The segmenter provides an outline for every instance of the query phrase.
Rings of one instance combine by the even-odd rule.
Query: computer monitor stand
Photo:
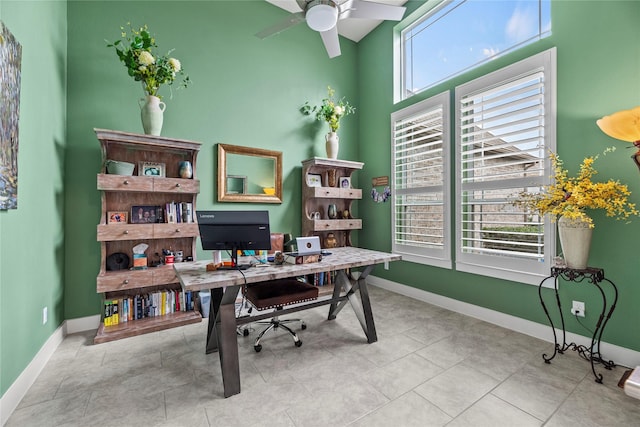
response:
[[[232,265],[230,266],[222,266],[218,267],[218,270],[245,270],[251,267],[253,265],[249,264],[238,264],[238,249],[234,247],[231,251],[231,259]]]

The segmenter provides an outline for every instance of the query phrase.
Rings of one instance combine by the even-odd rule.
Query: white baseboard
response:
[[[68,320],[58,327],[47,340],[29,364],[0,399],[0,425],[4,426],[7,421],[49,360],[66,335],[98,328],[100,320],[100,315],[95,315],[82,318]]]
[[[81,318],[71,319],[65,321],[66,328],[65,335],[92,330],[97,330],[99,326],[101,318],[100,315],[94,315]]]
[[[368,276],[366,283],[440,307],[469,316],[518,332],[549,342],[553,342],[553,335],[549,325],[545,325],[500,312],[464,302],[374,276]],[[640,365],[640,352],[602,341],[600,348],[601,354],[608,360],[612,360],[619,365],[632,368]],[[591,346],[591,338],[568,332],[566,336],[568,342],[574,342],[579,345]]]
[[[0,399],[0,403],[1,425],[4,425],[36,379],[65,336],[65,328],[63,322],[47,340],[33,359]]]

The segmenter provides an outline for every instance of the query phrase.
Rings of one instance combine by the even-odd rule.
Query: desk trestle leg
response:
[[[346,292],[346,296],[354,311],[367,337],[368,342],[372,343],[377,341],[377,336],[366,282],[366,278],[373,268],[373,266],[367,266],[363,271],[357,281],[352,285],[351,281],[343,270],[338,272],[336,279],[336,288],[339,292],[340,288]],[[331,304],[328,320],[334,319],[347,302],[345,300],[338,304]],[[360,301],[356,296],[356,292],[360,292]],[[334,289],[334,298],[337,292]]]
[[[224,292],[220,289],[212,290],[212,308],[216,311],[210,311],[209,326],[209,334],[207,340],[207,354],[218,350],[220,361],[222,377],[224,389],[224,396],[227,397],[240,393],[240,378],[237,336],[236,331],[235,302],[240,286],[228,286]]]

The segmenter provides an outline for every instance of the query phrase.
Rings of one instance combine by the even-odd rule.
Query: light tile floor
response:
[[[10,419],[6,426],[297,426],[423,426],[640,426],[640,401],[626,396],[616,384],[625,370],[622,366],[609,371],[597,367],[604,375],[604,385],[595,383],[588,363],[571,350],[545,365],[540,354],[552,351],[552,344],[374,287],[371,294],[379,341],[368,345],[355,315],[347,306],[334,321],[326,321],[327,306],[299,313],[309,327],[300,333],[304,344],[297,349],[289,336],[279,331],[263,339],[263,351],[255,354],[252,344],[253,337],[239,337],[242,393],[227,399],[223,398],[218,355],[204,353],[206,322],[99,345],[92,345],[93,332],[67,336]]]

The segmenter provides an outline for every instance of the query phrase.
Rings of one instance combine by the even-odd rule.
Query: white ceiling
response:
[[[338,31],[340,35],[349,39],[355,42],[358,42],[366,35],[384,21],[377,20],[353,19],[347,18],[338,21]],[[293,13],[302,11],[295,0],[265,0],[268,2],[283,9]],[[378,3],[390,4],[397,6],[403,6],[408,0],[366,0]],[[343,3],[347,0],[335,0],[337,4]],[[265,26],[269,26],[267,22]]]

